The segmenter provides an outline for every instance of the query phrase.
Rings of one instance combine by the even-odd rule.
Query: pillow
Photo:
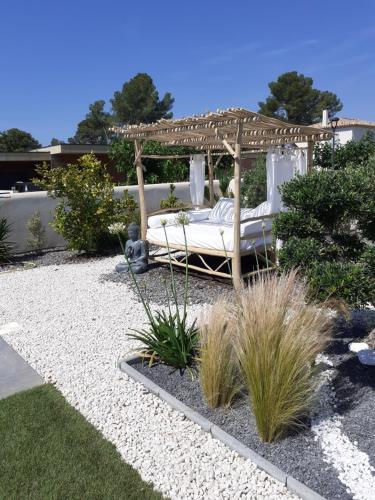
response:
[[[220,198],[212,210],[209,215],[209,221],[217,224],[233,222],[233,218],[234,198]]]
[[[259,217],[272,214],[271,213],[271,203],[267,201],[265,201],[256,207],[251,209],[252,208],[247,208],[241,209],[241,221],[246,219],[255,217]]]
[[[166,226],[175,225],[176,223],[175,219],[179,212],[173,213],[167,213],[154,215],[148,217],[148,228],[157,228],[162,227],[161,221],[164,220],[166,221]],[[186,213],[189,219],[189,222],[197,222],[208,219],[211,209],[203,209],[199,210],[186,211]]]

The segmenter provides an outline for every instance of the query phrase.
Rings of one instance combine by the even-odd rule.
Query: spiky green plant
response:
[[[8,261],[10,257],[13,245],[7,240],[9,235],[11,231],[11,226],[4,217],[0,217],[0,263]]]
[[[233,348],[233,330],[235,326],[235,319],[233,313],[233,305],[224,298],[220,299],[204,311],[200,319],[199,332],[200,341],[199,358],[199,371],[201,388],[208,405],[211,407],[218,407],[220,406],[229,407],[233,399],[240,389],[238,364],[234,355]]]
[[[261,275],[253,285],[238,292],[238,334],[236,338],[236,351],[248,391],[259,434],[263,442],[270,442],[279,438],[290,428],[302,425],[305,417],[308,413],[314,400],[315,386],[315,366],[314,361],[318,353],[322,352],[328,341],[331,321],[324,309],[308,305],[306,301],[307,292],[305,287],[297,278],[297,273],[293,271],[287,274],[269,276]]]
[[[139,330],[128,333],[128,337],[142,343],[142,356],[149,359],[151,365],[155,360],[159,360],[166,364],[181,371],[192,365],[197,346],[198,338],[198,332],[195,321],[192,325],[188,326],[186,313],[179,317],[176,313],[172,314],[165,311],[156,311],[153,315],[152,321],[149,322],[147,329]]]

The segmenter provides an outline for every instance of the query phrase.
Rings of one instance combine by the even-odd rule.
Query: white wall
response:
[[[40,213],[41,221],[44,227],[46,240],[44,248],[66,247],[66,243],[64,239],[56,233],[49,223],[53,218],[57,200],[47,196],[47,192],[43,191],[38,192],[20,193],[10,193],[9,197],[0,197],[0,217],[6,217],[8,222],[12,225],[12,230],[9,239],[14,245],[14,253],[21,253],[29,250],[27,242],[31,235],[26,227],[28,221],[36,210]],[[170,184],[153,184],[151,185],[145,185],[145,196],[148,213],[154,211],[160,208],[160,200],[168,197]],[[174,193],[182,202],[191,203],[189,185],[188,181],[181,183],[175,183],[176,188]],[[121,197],[125,189],[128,189],[129,194],[133,195],[138,203],[138,186],[121,186],[114,189],[114,196],[117,198]],[[218,181],[215,181],[215,191],[219,190]]]

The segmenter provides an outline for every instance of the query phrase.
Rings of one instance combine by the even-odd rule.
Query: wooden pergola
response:
[[[151,140],[172,146],[189,146],[197,150],[202,150],[207,152],[209,179],[210,205],[213,201],[214,167],[212,156],[213,152],[228,152],[234,159],[234,245],[231,253],[232,263],[232,274],[235,287],[241,286],[241,273],[240,190],[241,168],[241,154],[246,150],[266,149],[270,146],[290,144],[307,143],[307,157],[308,173],[312,168],[313,150],[314,142],[331,140],[332,134],[326,130],[310,126],[294,125],[241,108],[229,108],[231,109],[175,120],[160,119],[157,123],[112,127],[116,133],[122,135],[125,139],[134,141],[135,149],[135,159],[134,163],[136,167],[139,193],[139,201],[141,220],[141,237],[146,240],[147,226],[147,211],[145,202],[142,157],[144,143]]]

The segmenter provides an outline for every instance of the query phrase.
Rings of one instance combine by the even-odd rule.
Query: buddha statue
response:
[[[114,271],[121,273],[130,271],[129,264],[134,274],[140,274],[146,271],[148,267],[148,244],[143,240],[139,239],[139,226],[132,222],[128,227],[128,234],[129,238],[126,243],[125,248],[125,256],[127,257],[127,261],[119,263],[116,267]]]

